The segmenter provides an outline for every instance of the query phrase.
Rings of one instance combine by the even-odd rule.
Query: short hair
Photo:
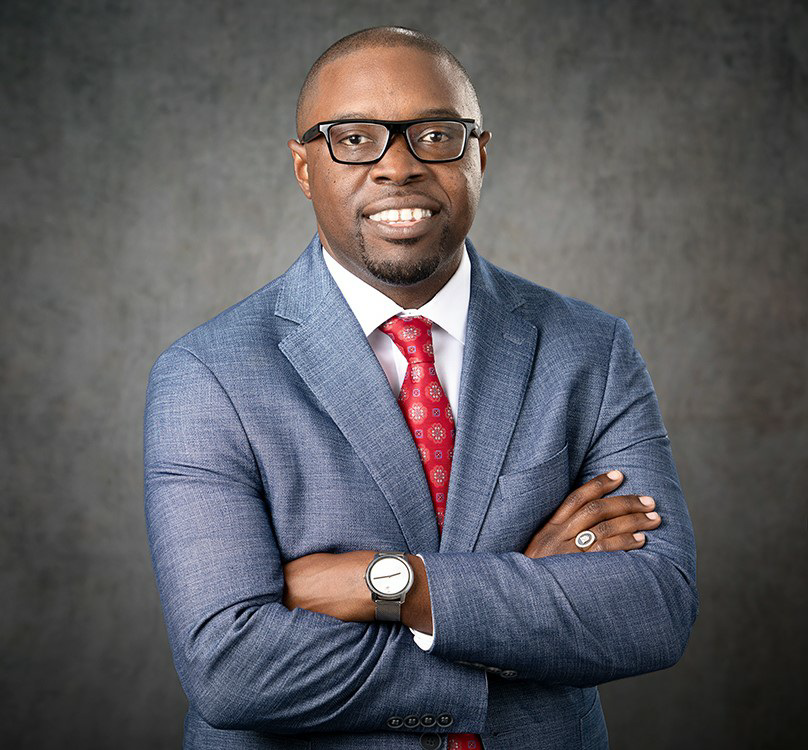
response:
[[[298,97],[296,111],[296,125],[299,136],[303,125],[301,119],[306,100],[314,88],[320,71],[326,66],[337,59],[362,49],[377,47],[412,47],[426,52],[447,62],[458,72],[469,89],[481,120],[480,108],[476,90],[467,71],[457,58],[442,44],[433,38],[421,32],[409,28],[393,26],[367,28],[350,34],[338,40],[322,53],[312,66],[303,83]]]

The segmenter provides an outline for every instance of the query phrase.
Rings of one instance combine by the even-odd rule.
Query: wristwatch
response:
[[[377,621],[400,622],[401,606],[404,601],[414,582],[414,570],[402,552],[377,552],[367,568],[365,575],[365,580],[375,604]]]

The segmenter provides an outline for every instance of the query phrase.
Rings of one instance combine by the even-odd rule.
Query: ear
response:
[[[487,151],[486,146],[493,134],[489,131],[483,131],[478,139],[479,143],[481,170],[484,174],[487,162]]]
[[[311,201],[311,194],[309,182],[308,167],[308,159],[305,145],[294,139],[290,139],[287,144],[292,153],[293,159],[293,169],[300,188],[306,197]]]

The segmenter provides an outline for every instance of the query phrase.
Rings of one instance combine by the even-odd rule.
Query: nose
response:
[[[386,182],[401,185],[420,179],[426,174],[426,165],[415,158],[410,151],[404,134],[398,133],[392,136],[392,140],[387,151],[379,162],[372,165],[370,174],[372,179],[377,182]]]

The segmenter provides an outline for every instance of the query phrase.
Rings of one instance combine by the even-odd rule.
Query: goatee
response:
[[[360,246],[362,260],[365,267],[375,278],[384,283],[393,286],[405,286],[415,284],[427,279],[438,269],[442,258],[447,256],[448,236],[448,227],[444,227],[439,242],[439,246],[436,253],[409,263],[396,263],[389,261],[376,261],[368,254],[364,239],[360,233],[357,238]],[[420,238],[396,240],[397,245],[412,245],[418,242]]]

